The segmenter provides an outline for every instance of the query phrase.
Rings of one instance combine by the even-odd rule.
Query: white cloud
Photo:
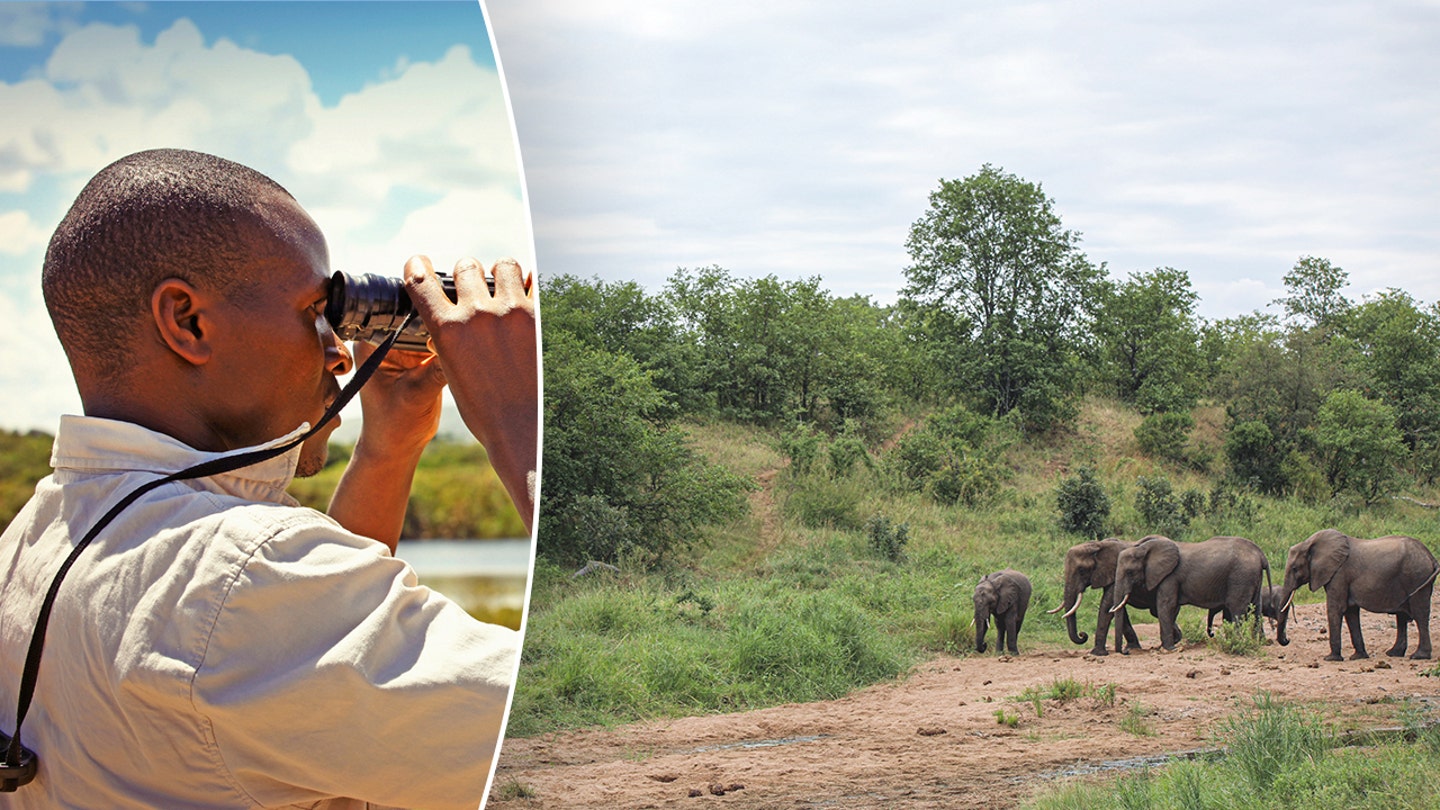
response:
[[[72,19],[81,4],[72,2],[2,2],[0,6],[0,47],[35,47],[43,44],[47,35],[53,32],[67,30],[73,27]]]
[[[319,105],[310,89],[309,76],[293,58],[244,50],[223,39],[207,48],[194,24],[183,18],[157,36],[152,46],[141,42],[136,27],[93,23],[66,36],[54,49],[41,76],[11,85],[0,83],[0,107],[12,112],[0,136],[0,189],[27,191],[37,172],[87,177],[116,158],[145,148],[181,146],[209,151],[262,168],[273,166],[284,147],[305,132]]]
[[[298,181],[289,189],[309,207],[322,208],[351,235],[370,225],[386,194],[396,187],[443,194],[498,186],[513,196],[515,205],[519,205],[518,167],[505,99],[495,71],[477,64],[466,46],[454,46],[440,62],[408,64],[393,80],[367,86],[364,90],[344,96],[335,107],[317,110],[312,116],[313,130],[289,147],[285,162]]]
[[[22,255],[47,244],[49,237],[48,231],[37,226],[26,211],[17,210],[0,212],[0,254]]]

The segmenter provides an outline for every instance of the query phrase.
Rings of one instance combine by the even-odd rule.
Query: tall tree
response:
[[[1424,480],[1431,481],[1440,473],[1440,306],[1424,308],[1403,290],[1389,289],[1354,307],[1347,321],[1347,333],[1354,343],[1360,366],[1368,381],[1387,403],[1395,409],[1401,435],[1411,452],[1411,460],[1416,471]]]
[[[1330,329],[1335,328],[1352,305],[1340,292],[1348,283],[1348,273],[1326,259],[1306,255],[1299,260],[1283,278],[1288,294],[1275,302],[1283,305],[1289,318],[1307,321],[1310,325]]]
[[[1045,428],[1069,416],[1078,378],[1079,350],[1087,341],[1086,329],[1103,269],[1092,266],[1079,249],[1079,233],[1065,229],[1041,187],[986,163],[978,173],[959,181],[943,180],[929,198],[929,210],[912,225],[906,248],[913,262],[905,271],[908,283],[901,294],[921,308],[941,313],[929,322],[950,326],[955,344],[952,392],[974,394],[978,407],[1000,415],[1019,408],[1031,428]]]
[[[1200,331],[1193,314],[1198,296],[1192,289],[1186,272],[1162,266],[1150,272],[1135,273],[1105,298],[1102,312],[1096,323],[1096,331],[1107,366],[1119,397],[1146,412],[1183,411],[1193,407],[1199,393],[1202,358],[1200,351]]]

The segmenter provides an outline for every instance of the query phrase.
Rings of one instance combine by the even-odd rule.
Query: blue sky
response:
[[[229,157],[268,173],[293,193],[325,230],[336,269],[397,275],[408,255],[427,252],[442,269],[469,254],[488,262],[509,255],[533,267],[533,251],[513,130],[482,10],[477,2],[369,2],[0,3],[0,257],[0,323],[7,324],[0,375],[0,428],[53,430],[59,413],[79,412],[78,397],[44,311],[38,282],[45,242],[77,191],[94,172],[125,153],[160,146],[192,148]]]
[[[717,264],[740,276],[821,277],[831,292],[893,302],[903,282],[906,237],[940,180],[972,176],[987,162],[1044,187],[1065,227],[1082,233],[1082,249],[1116,278],[1166,265],[1188,273],[1208,319],[1249,313],[1284,295],[1283,277],[1303,255],[1325,257],[1350,273],[1352,299],[1397,285],[1428,304],[1440,298],[1440,8],[1436,0],[1157,3],[1152,0],[899,0],[893,3],[817,0],[715,3],[710,0],[486,0],[524,154],[540,262],[548,272],[636,280],[655,290],[678,268]]]

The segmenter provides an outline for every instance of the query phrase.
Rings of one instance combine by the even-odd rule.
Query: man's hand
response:
[[[384,542],[395,552],[401,532],[413,477],[421,453],[437,432],[442,408],[442,393],[446,380],[435,355],[392,349],[360,392],[363,422],[354,453],[332,497],[328,513],[350,531]],[[376,350],[369,343],[358,341],[351,347],[358,366]]]
[[[464,423],[485,447],[491,463],[528,528],[532,528],[540,425],[539,362],[534,290],[532,281],[513,260],[500,260],[492,270],[495,282],[494,295],[487,289],[484,268],[473,259],[463,259],[453,268],[457,302],[449,301],[428,257],[414,256],[405,264],[404,275],[407,293],[431,335],[431,345],[438,355]]]

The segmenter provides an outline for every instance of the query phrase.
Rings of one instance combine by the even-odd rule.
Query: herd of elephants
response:
[[[1354,659],[1368,658],[1361,631],[1359,611],[1395,615],[1397,639],[1387,655],[1403,657],[1408,647],[1407,626],[1414,621],[1418,638],[1413,659],[1431,658],[1429,621],[1432,591],[1440,565],[1426,545],[1412,537],[1397,535],[1368,539],[1354,538],[1328,528],[1289,548],[1282,585],[1273,587],[1266,555],[1253,541],[1238,537],[1216,537],[1200,542],[1178,542],[1155,534],[1134,542],[1113,538],[1072,545],[1065,557],[1063,601],[1051,614],[1063,611],[1069,636],[1075,644],[1086,644],[1090,637],[1077,629],[1077,613],[1087,588],[1100,591],[1093,655],[1107,655],[1107,636],[1113,621],[1115,650],[1123,654],[1140,646],[1126,609],[1148,609],[1159,621],[1162,647],[1172,650],[1181,637],[1176,618],[1182,605],[1197,606],[1232,622],[1257,614],[1272,618],[1279,644],[1289,644],[1286,629],[1294,593],[1299,587],[1325,588],[1331,661],[1341,661],[1341,620],[1348,626]],[[1031,595],[1031,584],[1024,574],[1008,568],[983,577],[974,591],[976,651],[985,653],[988,627],[993,618],[999,651],[1018,655],[1017,639]],[[1263,622],[1256,621],[1255,632],[1263,635]]]

